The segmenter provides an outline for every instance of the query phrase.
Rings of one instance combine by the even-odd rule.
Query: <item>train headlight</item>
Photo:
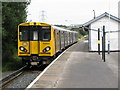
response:
[[[44,49],[43,48],[43,52],[46,52],[50,50],[51,48],[49,46]]]
[[[49,51],[50,49],[50,47],[46,47],[46,50]]]
[[[24,47],[20,47],[20,50],[23,51],[24,49]]]
[[[27,52],[27,50],[25,48],[21,46],[19,49],[22,51]]]

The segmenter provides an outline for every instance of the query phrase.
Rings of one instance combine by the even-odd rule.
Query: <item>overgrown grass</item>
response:
[[[2,37],[2,27],[0,27],[0,34]]]
[[[12,56],[14,60],[13,61],[9,61],[5,63],[2,67],[2,72],[15,70],[20,69],[18,68],[22,67],[22,62],[21,58],[17,56],[17,53],[16,53]]]
[[[83,35],[80,40],[85,40],[85,37]]]
[[[80,34],[78,36],[79,40],[84,40],[84,36]]]
[[[2,67],[0,67],[0,72],[2,72]]]
[[[2,31],[0,29],[0,34],[2,37]]]

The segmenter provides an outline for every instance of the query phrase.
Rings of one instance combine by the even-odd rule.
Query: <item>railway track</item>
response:
[[[24,69],[28,66],[27,65],[23,67],[18,70],[7,76],[1,80],[0,81],[0,89],[9,88],[26,88],[39,74],[48,66],[40,66],[39,69],[35,70],[34,68],[34,70],[30,68],[30,69],[25,71]],[[52,58],[52,62],[53,61],[60,55],[62,54],[60,53],[59,53],[55,56],[57,57]],[[63,52],[65,51],[64,49]],[[67,48],[66,49],[67,51]]]
[[[0,80],[0,89],[9,88],[26,88],[39,74],[48,66],[44,65],[46,66],[40,66],[39,69],[34,69],[36,68],[31,69],[33,68],[28,69],[24,69],[28,66],[26,64],[25,66],[14,72],[9,75],[8,75],[4,78]],[[56,55],[58,56],[61,54],[59,53]],[[51,59],[53,62],[53,60],[57,57]],[[25,83],[26,84],[22,85],[21,84]],[[23,83],[21,83],[22,81]]]
[[[5,89],[18,88],[26,88],[39,74],[47,67],[45,66],[38,67],[26,68],[28,66],[25,66],[23,67],[18,70],[7,76],[1,80],[0,81],[0,89],[4,89],[3,90]]]
[[[28,66],[26,65],[24,66],[18,70],[14,72],[9,75],[8,75],[4,78],[0,80],[0,88],[4,88],[4,86],[12,80],[16,78],[22,74],[24,69]]]

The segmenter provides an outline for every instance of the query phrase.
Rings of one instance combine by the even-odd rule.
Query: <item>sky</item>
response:
[[[98,16],[104,13],[105,12],[107,12],[117,17],[118,17],[118,3],[120,0],[31,0],[31,4],[27,7],[28,15],[27,19],[29,20],[27,21],[38,22],[43,22],[41,21],[51,24],[60,24],[65,25],[78,24],[82,24],[92,19],[93,19],[94,15],[93,9],[95,12],[95,16]],[[44,11],[44,20],[42,20],[42,11]]]

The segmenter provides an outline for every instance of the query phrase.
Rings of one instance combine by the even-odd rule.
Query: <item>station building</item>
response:
[[[102,42],[103,30],[103,26],[105,26],[106,37],[104,38],[106,38],[105,42],[106,46],[106,52],[108,49],[108,43],[110,43],[110,51],[119,51],[120,49],[118,46],[119,46],[118,43],[119,45],[118,41],[120,40],[119,34],[120,32],[119,28],[120,24],[120,18],[117,17],[110,14],[106,12],[102,14],[99,16],[98,16],[91,20],[83,24],[83,28],[84,26],[86,30],[87,28],[89,32],[88,39],[89,37],[89,51],[98,51],[98,27],[100,30],[100,49],[102,52]]]

